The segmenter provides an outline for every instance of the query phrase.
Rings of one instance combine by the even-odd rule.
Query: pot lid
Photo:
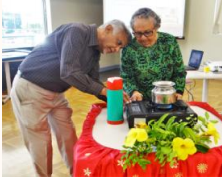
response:
[[[170,81],[158,81],[151,83],[155,86],[160,87],[166,87],[173,86],[176,84],[174,82]]]

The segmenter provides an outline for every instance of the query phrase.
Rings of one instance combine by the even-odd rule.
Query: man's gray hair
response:
[[[161,25],[161,19],[152,9],[148,8],[141,8],[137,10],[133,15],[130,22],[131,28],[134,29],[133,26],[134,28],[134,23],[136,18],[149,19],[150,17],[154,19],[154,26],[155,28],[159,28]]]
[[[106,23],[101,26],[100,27],[104,28],[109,25],[112,25],[113,29],[113,33],[115,34],[120,32],[124,32],[126,34],[128,42],[130,42],[132,40],[132,36],[130,31],[125,25],[122,21],[118,20],[115,19],[115,20],[110,21]]]

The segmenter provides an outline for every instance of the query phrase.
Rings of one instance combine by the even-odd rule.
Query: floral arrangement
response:
[[[218,144],[219,134],[214,125],[218,121],[210,120],[208,112],[206,112],[204,117],[198,116],[198,123],[194,127],[190,127],[187,122],[176,122],[174,121],[176,117],[174,116],[168,119],[168,121],[164,124],[166,117],[167,119],[168,114],[163,115],[158,121],[150,120],[148,124],[142,123],[137,124],[135,128],[130,129],[124,143],[124,149],[120,152],[124,154],[121,157],[124,162],[123,168],[124,170],[128,167],[138,164],[145,170],[147,165],[151,163],[147,157],[148,154],[152,152],[156,152],[156,158],[162,166],[169,162],[171,167],[179,160],[186,160],[188,156],[198,152],[206,153],[211,148],[207,145],[212,142],[211,137],[213,137],[215,144]]]

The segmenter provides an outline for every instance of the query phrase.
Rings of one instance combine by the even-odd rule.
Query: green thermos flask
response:
[[[119,124],[123,123],[124,119],[123,121],[123,81],[121,77],[109,77],[107,81],[107,122],[110,124]]]

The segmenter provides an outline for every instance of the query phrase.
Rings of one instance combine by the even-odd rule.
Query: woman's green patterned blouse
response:
[[[178,44],[175,38],[171,35],[166,33],[158,32],[158,39],[156,43],[151,47],[145,48],[138,43],[134,37],[132,42],[122,50],[121,63],[121,76],[124,82],[124,90],[130,95],[136,90],[143,94],[144,99],[151,99],[151,90],[155,87],[151,84],[155,81],[166,80],[175,82],[175,88],[177,93],[183,94],[185,85],[185,80],[186,74],[180,49]]]

